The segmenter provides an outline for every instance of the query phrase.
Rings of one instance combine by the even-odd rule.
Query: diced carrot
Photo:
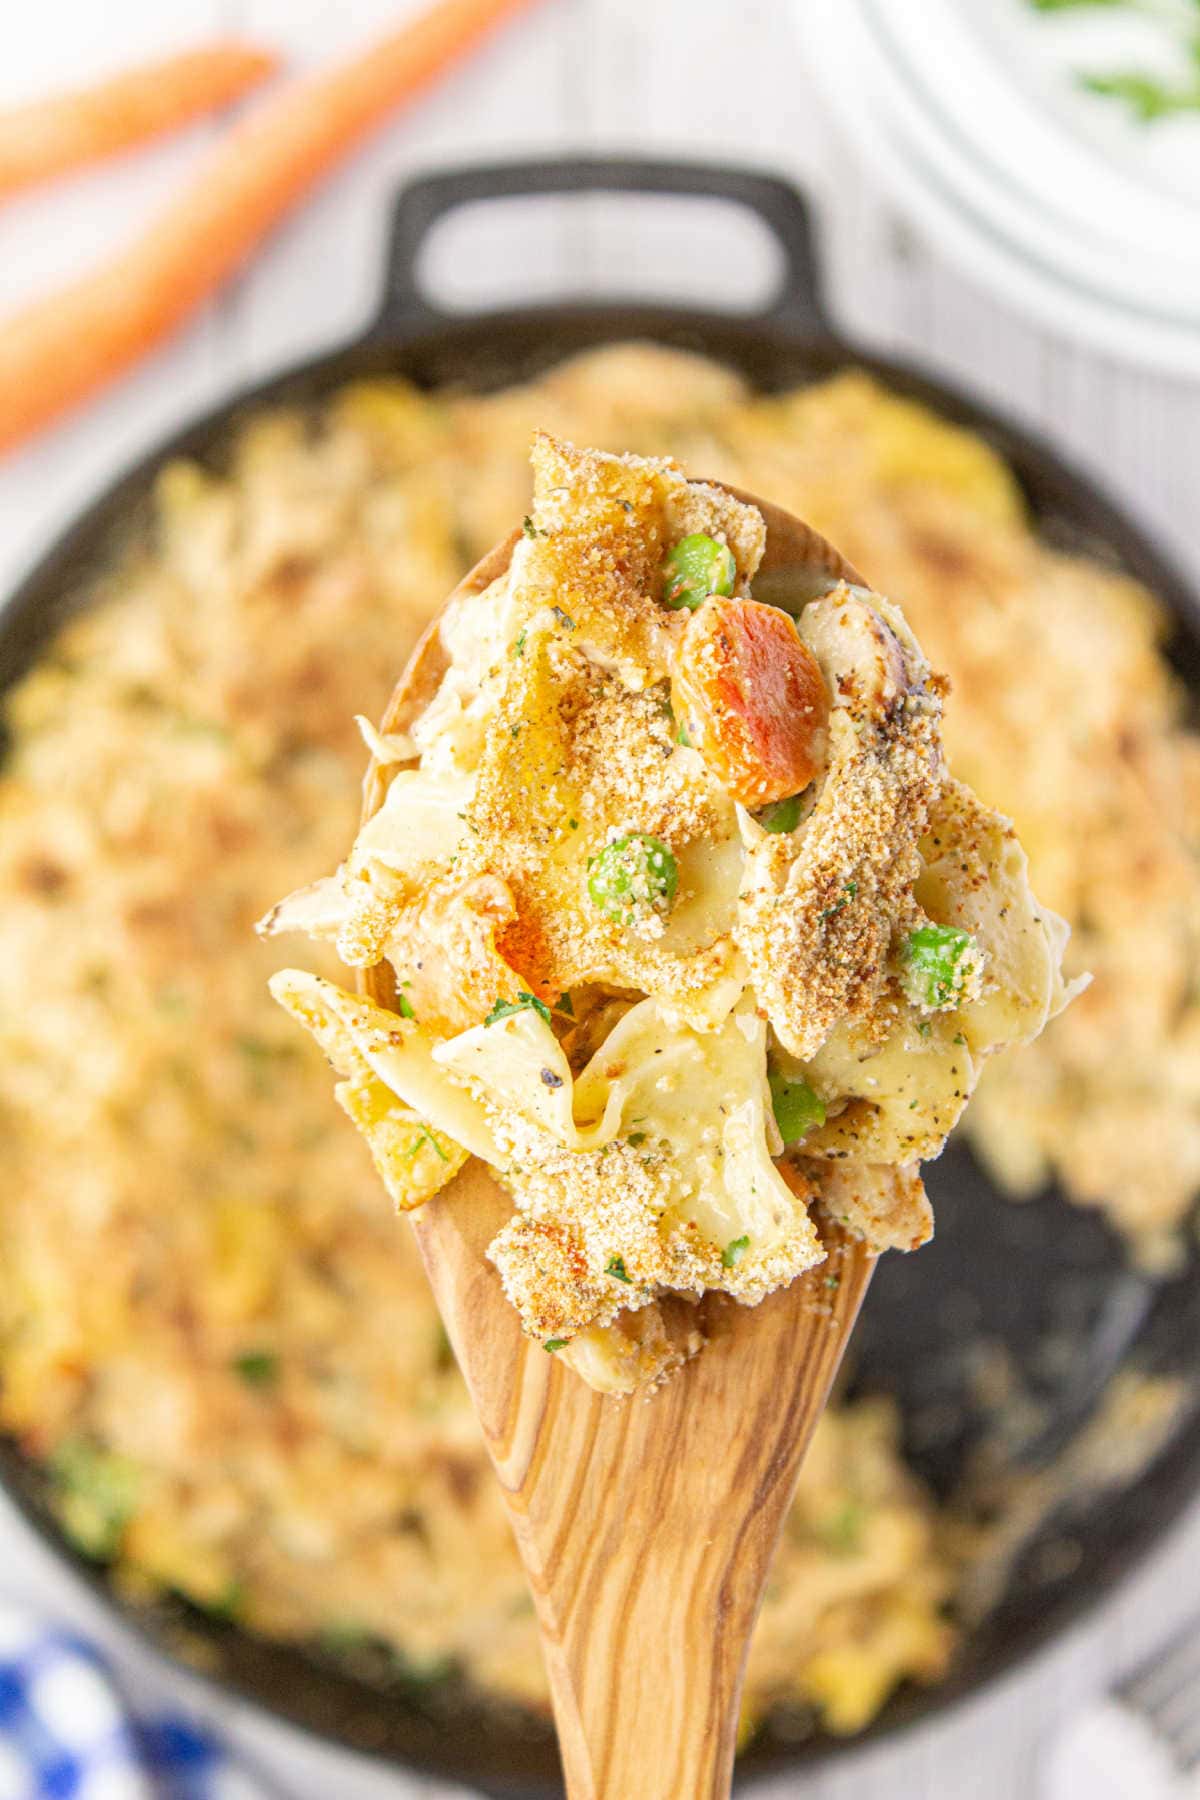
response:
[[[533,0],[439,0],[426,11],[341,65],[290,86],[235,128],[200,173],[139,239],[80,281],[0,322],[0,450],[10,448],[114,378],[182,323],[225,279],[243,264],[272,227],[371,130],[502,21],[531,4]]]
[[[222,42],[126,70],[90,88],[66,92],[0,111],[0,197],[120,152],[228,104],[275,71],[279,59],[272,53],[235,42]]]
[[[817,662],[798,636],[793,620],[779,609],[751,600],[711,597],[692,615],[678,649],[672,673],[672,707],[721,784],[743,805],[754,809],[803,791],[819,770],[830,701]]]

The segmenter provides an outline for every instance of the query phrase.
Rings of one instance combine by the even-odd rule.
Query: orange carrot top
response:
[[[218,43],[126,70],[89,88],[62,93],[0,111],[0,197],[132,147],[230,103],[275,70],[278,59],[270,52],[233,42]]]
[[[112,379],[173,330],[248,258],[270,229],[371,130],[448,66],[465,55],[486,32],[530,4],[532,0],[436,0],[435,4],[342,64],[287,87],[236,127],[191,182],[132,244],[59,293],[28,305],[0,322],[0,453],[26,437]]]

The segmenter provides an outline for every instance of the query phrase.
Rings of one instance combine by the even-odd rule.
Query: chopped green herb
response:
[[[579,827],[579,823],[577,819],[573,818],[568,818],[568,828],[573,831],[577,830]]]
[[[917,1029],[918,1035],[927,1040],[931,1036],[932,1027],[929,1021],[922,1020],[918,1022],[916,1029]]]
[[[691,747],[691,741],[685,726],[681,724],[677,732],[675,740],[676,744],[683,747]]]
[[[627,1284],[631,1284],[631,1278],[628,1274],[622,1256],[613,1256],[606,1266],[606,1273]]]
[[[778,834],[785,834],[793,832],[799,823],[801,800],[800,795],[794,795],[779,801],[766,808],[756,816],[759,825],[768,832]]]
[[[823,920],[839,913],[857,896],[858,888],[857,881],[849,880],[844,883],[841,895],[837,901],[820,912],[819,917]]]
[[[840,1275],[836,1274],[829,1274],[824,1277],[823,1285],[826,1289],[835,1290],[840,1287]]]
[[[811,1130],[824,1124],[826,1116],[826,1109],[821,1099],[806,1081],[792,1079],[773,1071],[769,1076],[769,1084],[775,1121],[786,1146],[802,1141]]]
[[[733,554],[727,546],[701,532],[685,536],[668,554],[663,567],[663,599],[668,608],[697,610],[710,594],[727,596],[732,594],[736,577],[736,564]]]
[[[1168,117],[1200,111],[1200,79],[1181,83],[1162,80],[1146,71],[1123,71],[1082,73],[1077,77],[1079,84],[1086,92],[1123,103],[1140,124],[1149,124]]]
[[[553,1354],[565,1347],[568,1344],[569,1340],[565,1338],[549,1338],[543,1342],[543,1349],[547,1352]]]
[[[397,1009],[401,1017],[414,1022],[416,1017],[411,1001],[405,993],[401,992],[398,998]]]
[[[512,654],[517,657],[523,656],[527,637],[527,631],[523,628],[514,641]]]
[[[629,1134],[627,1138],[627,1142],[631,1147],[638,1148],[645,1143],[647,1135],[646,1132],[638,1130]]]
[[[965,1047],[967,1043],[963,1032],[957,1032],[952,1041],[956,1046]]]
[[[1145,68],[1128,67],[1078,72],[1076,81],[1083,90],[1124,105],[1138,123],[1146,125],[1178,114],[1200,112],[1200,74],[1171,78]],[[1181,0],[1181,4],[1158,7],[1150,0],[1027,0],[1034,10],[1045,13],[1123,10],[1148,17],[1156,26],[1165,46],[1190,61],[1194,72],[1200,65],[1200,5],[1197,0]]]
[[[615,839],[589,860],[588,893],[594,905],[609,917],[626,921],[640,908],[649,908],[665,914],[674,899],[678,882],[677,864],[670,848],[660,839],[649,834],[633,834]]]
[[[567,631],[573,631],[576,627],[576,621],[563,609],[555,603],[551,609],[554,615]]]
[[[910,1004],[927,1009],[954,1008],[964,997],[967,979],[977,960],[975,941],[968,932],[956,927],[932,924],[918,928],[909,934],[902,951],[902,986]]]
[[[522,530],[525,536],[530,539],[535,539],[543,535],[534,525],[530,515],[526,515],[523,520],[522,525]]]
[[[448,1163],[450,1159],[428,1127],[423,1124],[418,1127],[416,1135],[405,1153],[405,1161],[412,1161],[425,1144],[432,1149],[439,1159]]]
[[[277,1381],[279,1370],[279,1360],[277,1355],[268,1351],[247,1351],[232,1358],[231,1367],[249,1387],[266,1388],[271,1386]]]
[[[559,997],[556,1010],[570,1018],[575,1017],[572,997],[570,992],[566,991]]]
[[[530,992],[521,990],[516,1000],[510,1001],[498,997],[484,1021],[484,1026],[491,1026],[503,1019],[526,1010],[533,1010],[549,1024],[551,1020],[550,1010],[546,1003]]]
[[[721,1261],[724,1268],[732,1269],[737,1266],[750,1246],[750,1239],[748,1235],[744,1235],[728,1242],[722,1253]]]

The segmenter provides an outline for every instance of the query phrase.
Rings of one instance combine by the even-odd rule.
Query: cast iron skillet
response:
[[[1180,576],[1106,497],[1027,433],[912,368],[879,360],[838,340],[827,321],[806,205],[798,192],[772,177],[707,167],[617,160],[521,164],[448,173],[413,182],[396,203],[383,310],[363,339],[282,375],[187,427],[126,475],[61,538],[0,613],[0,689],[25,669],[118,539],[144,511],[151,474],[168,454],[219,462],[237,419],[264,403],[311,401],[351,376],[396,370],[424,385],[499,387],[588,346],[639,336],[725,360],[765,389],[811,381],[854,363],[986,438],[1013,465],[1044,536],[1122,566],[1164,597],[1177,622],[1172,657],[1194,693],[1200,693],[1200,606]],[[856,1340],[856,1385],[898,1397],[914,1463],[940,1492],[951,1490],[984,1426],[970,1369],[974,1344],[1001,1343],[1041,1412],[1041,1427],[1017,1451],[1030,1468],[1041,1467],[1077,1438],[1115,1369],[1126,1367],[1190,1378],[1200,1331],[1200,1273],[1194,1264],[1161,1285],[1129,1269],[1121,1246],[1099,1221],[1052,1194],[1022,1208],[1001,1201],[965,1148],[954,1146],[929,1173],[938,1219],[937,1241],[918,1256],[883,1258]],[[490,198],[594,190],[715,197],[744,205],[770,227],[783,253],[786,276],[776,303],[760,317],[596,302],[543,306],[452,321],[432,311],[417,282],[418,255],[431,226],[456,207]],[[11,1446],[0,1446],[0,1476],[33,1524],[85,1577],[163,1647],[201,1663],[227,1687],[327,1737],[504,1796],[533,1800],[556,1793],[554,1745],[544,1728],[481,1706],[463,1689],[422,1692],[400,1680],[352,1679],[318,1658],[254,1639],[181,1606],[134,1612],[63,1541],[44,1505],[39,1472]],[[1160,1455],[1128,1486],[1081,1493],[1040,1532],[1016,1565],[1003,1600],[966,1644],[949,1682],[930,1692],[897,1695],[867,1735],[871,1739],[972,1692],[1062,1629],[1141,1557],[1200,1487],[1200,1413],[1189,1401]],[[796,1766],[830,1750],[828,1737],[796,1742],[795,1721],[781,1720],[750,1748],[741,1764],[745,1776]]]

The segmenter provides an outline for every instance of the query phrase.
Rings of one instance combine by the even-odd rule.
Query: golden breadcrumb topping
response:
[[[329,935],[352,965],[388,961],[396,977],[396,1014],[367,1009],[315,977],[277,977],[277,997],[330,1038],[349,1035],[341,1064],[429,1119],[429,1145],[414,1161],[435,1192],[458,1165],[433,1166],[443,1134],[489,1159],[517,1208],[489,1250],[526,1332],[568,1355],[585,1378],[615,1389],[662,1378],[681,1358],[656,1309],[662,1299],[721,1290],[750,1305],[825,1258],[811,1209],[823,1205],[875,1247],[916,1247],[932,1230],[917,1158],[938,1152],[990,1051],[1034,1032],[1062,1002],[1059,935],[1035,907],[1009,827],[947,782],[940,735],[945,683],[932,673],[901,614],[879,595],[838,582],[770,604],[752,595],[766,536],[760,511],[662,461],[582,451],[538,433],[533,444],[534,499],[503,576],[458,594],[409,675],[397,735],[373,740],[387,792],[338,875],[280,904],[263,926]],[[345,1097],[385,1166],[396,1149],[369,1084]],[[1004,874],[1005,905],[979,906]],[[646,1312],[633,1337],[615,1322]]]

